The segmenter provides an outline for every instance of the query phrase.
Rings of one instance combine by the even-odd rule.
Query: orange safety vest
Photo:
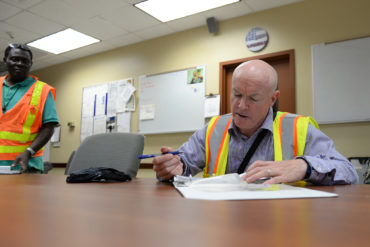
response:
[[[37,136],[42,124],[42,114],[46,100],[50,91],[52,92],[54,99],[56,92],[54,88],[43,82],[39,81],[37,77],[32,76],[36,81],[28,90],[12,109],[5,113],[0,109],[0,160],[14,160],[17,156],[25,151],[27,147],[29,147]],[[3,82],[6,76],[0,78],[0,95],[2,95]],[[43,149],[41,149],[32,156],[36,157],[43,155]],[[0,105],[2,105],[2,97],[0,97]]]
[[[274,160],[277,161],[294,159],[296,157],[304,154],[308,125],[310,124],[319,129],[319,126],[313,118],[284,112],[278,112],[273,122],[274,154]],[[227,165],[229,145],[229,135],[228,131],[232,118],[231,114],[213,117],[209,122],[206,134],[205,151],[205,167],[203,171],[203,177],[216,176],[225,174]]]

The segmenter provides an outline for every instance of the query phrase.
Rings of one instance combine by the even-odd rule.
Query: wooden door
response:
[[[278,87],[280,91],[280,95],[277,103],[275,107],[280,111],[284,111],[288,112],[295,113],[295,73],[294,50],[289,50],[287,51],[279,52],[275,53],[267,54],[260,56],[251,57],[235,60],[223,62],[220,63],[220,114],[225,114],[231,112],[230,107],[230,100],[232,80],[232,74],[235,68],[240,64],[246,61],[257,59],[263,60],[271,65],[277,71],[278,77]]]

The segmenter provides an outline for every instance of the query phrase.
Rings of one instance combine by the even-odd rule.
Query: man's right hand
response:
[[[153,160],[153,169],[159,177],[160,177],[165,180],[171,179],[173,176],[177,175],[181,175],[183,172],[183,163],[182,163],[180,158],[178,155],[168,154],[163,154],[163,155],[155,157]],[[161,153],[165,153],[173,151],[172,148],[168,147],[162,147],[161,149]]]

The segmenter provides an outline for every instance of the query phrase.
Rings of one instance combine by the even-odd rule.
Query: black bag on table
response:
[[[131,181],[131,177],[123,172],[112,168],[102,167],[92,167],[90,168],[84,169],[73,172],[66,178],[66,182],[69,183],[76,183],[97,182],[118,182]]]

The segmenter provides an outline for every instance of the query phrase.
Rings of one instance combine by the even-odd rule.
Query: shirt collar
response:
[[[261,126],[257,131],[257,132],[261,129],[266,129],[273,133],[273,111],[271,107],[270,107],[269,111],[265,119],[265,120]],[[234,123],[234,121],[232,121],[229,127],[228,132],[231,133],[242,135],[241,134],[240,132]]]
[[[33,84],[35,82],[35,78],[34,78],[30,76],[28,76],[24,81],[17,83],[10,87],[23,87],[30,85],[28,84]],[[7,76],[3,81],[3,85],[6,85],[4,86],[9,87],[6,83],[6,80]]]

